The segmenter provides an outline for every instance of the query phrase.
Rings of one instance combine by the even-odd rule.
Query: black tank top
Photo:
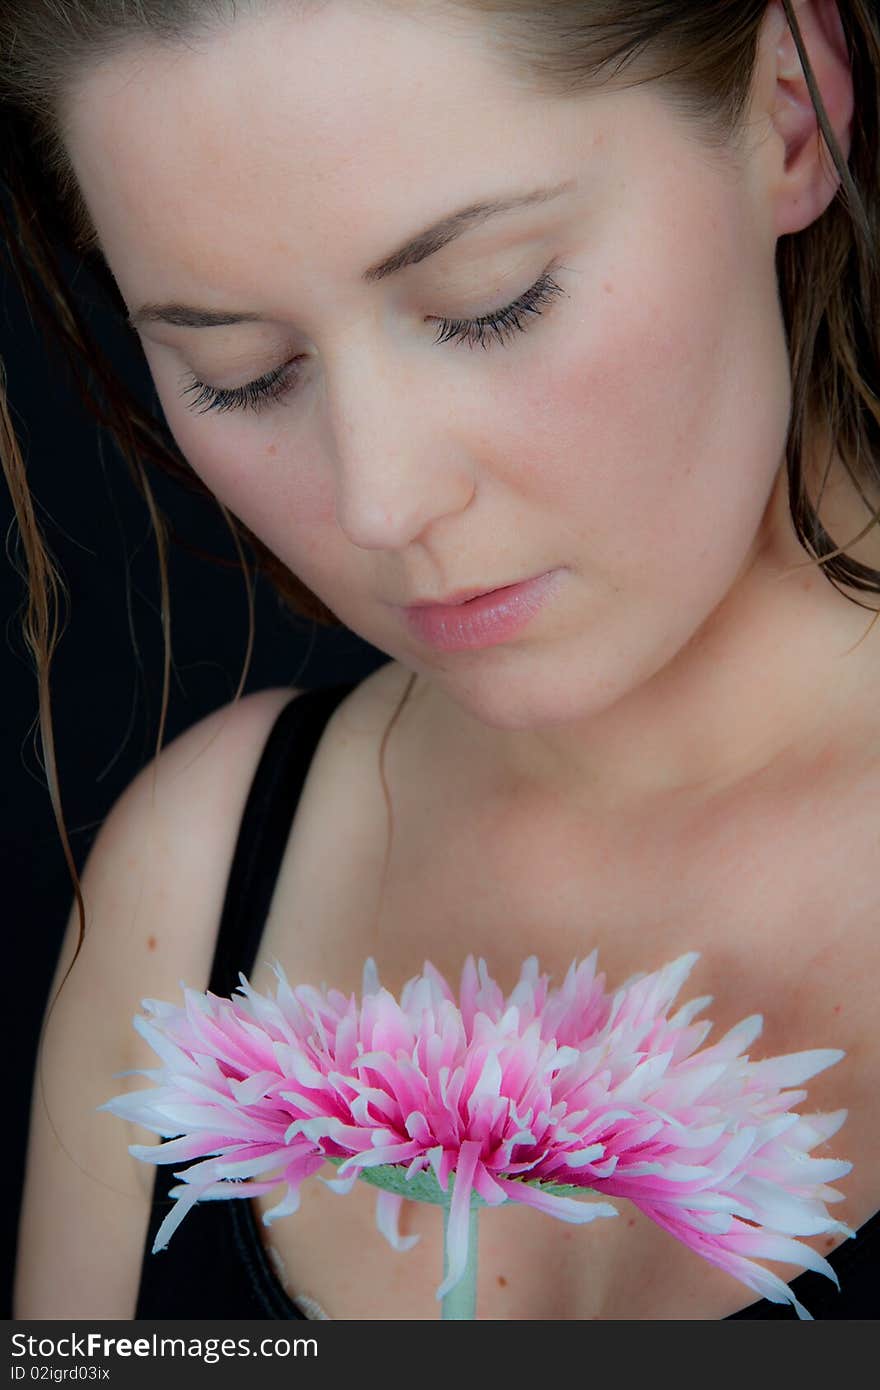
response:
[[[278,1280],[259,1234],[253,1206],[249,1199],[223,1199],[197,1203],[175,1232],[165,1250],[150,1253],[156,1231],[173,1201],[167,1193],[176,1183],[173,1163],[157,1166],[135,1316],[140,1319],[306,1319]],[[295,695],[281,711],[272,728],[254,776],[244,810],[231,866],[208,987],[213,993],[229,996],[238,987],[238,971],[251,975],[292,822],[311,760],[329,718],[357,681]],[[841,1293],[824,1277],[808,1270],[791,1281],[792,1290],[815,1318],[863,1319],[880,1317],[880,1211],[829,1257],[841,1281]],[[793,1308],[760,1300],[732,1315],[728,1320],[797,1318]]]

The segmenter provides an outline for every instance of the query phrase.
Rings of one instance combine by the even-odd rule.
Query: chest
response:
[[[373,762],[350,757],[307,789],[291,836],[253,978],[258,988],[270,987],[266,958],[282,959],[291,979],[359,991],[364,958],[375,957],[383,984],[395,992],[430,959],[456,987],[465,955],[483,956],[499,984],[510,990],[524,958],[533,953],[555,981],[596,946],[610,987],[694,949],[702,955],[679,1000],[712,993],[713,1040],[747,1014],[762,1012],[766,1025],[752,1056],[821,1047],[844,1047],[847,1057],[811,1083],[805,1111],[849,1109],[850,1118],[827,1152],[854,1161],[854,1172],[840,1184],[848,1200],[836,1213],[856,1228],[880,1205],[872,1158],[880,1148],[872,1098],[880,1066],[871,984],[878,962],[880,895],[874,885],[880,817],[869,784],[824,773],[767,781],[726,797],[602,815],[503,789],[470,787],[466,769],[400,759],[390,767],[391,825]],[[577,1228],[510,1204],[480,1214],[480,1318],[721,1318],[758,1297],[687,1249],[624,1200],[617,1219]],[[290,1296],[309,1294],[334,1318],[435,1318],[434,1293],[442,1273],[441,1217],[435,1208],[405,1203],[400,1233],[420,1235],[419,1243],[405,1254],[392,1251],[375,1229],[375,1191],[362,1182],[342,1198],[314,1177],[303,1186],[301,1209],[264,1236]],[[791,1265],[770,1265],[785,1280],[799,1272]],[[256,1200],[258,1211],[275,1204],[277,1193]],[[832,1241],[811,1241],[825,1254]]]

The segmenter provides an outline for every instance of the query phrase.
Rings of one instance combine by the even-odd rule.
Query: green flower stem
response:
[[[474,1320],[476,1316],[478,1207],[475,1203],[469,1211],[468,1257],[465,1271],[459,1282],[442,1298],[441,1319],[453,1319]],[[449,1206],[444,1203],[443,1211],[444,1229],[444,1279],[448,1273],[448,1244],[447,1239],[449,1215]]]

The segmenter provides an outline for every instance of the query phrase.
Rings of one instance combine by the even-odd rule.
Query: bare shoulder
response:
[[[178,988],[179,979],[204,988],[242,812],[257,764],[275,719],[296,692],[286,688],[274,688],[251,694],[208,715],[175,738],[133,780],[105,820],[88,860],[83,884],[88,931],[91,935],[88,971],[99,970],[109,991],[130,993],[129,980],[141,996]]]
[[[205,986],[240,821],[256,767],[276,718],[296,692],[286,688],[273,688],[252,694],[211,714],[180,735],[131,784],[105,826],[100,868],[107,877],[108,892],[124,894],[129,904],[127,948],[118,963],[126,972],[137,959],[139,977],[150,987],[172,988],[181,977],[198,988]]]
[[[102,901],[125,897],[126,911],[117,914],[113,929],[119,946],[112,952],[116,970],[126,976],[129,997],[136,982],[142,994],[178,998],[181,979],[199,989],[206,986],[231,863],[244,806],[258,762],[276,718],[295,692],[288,688],[270,688],[221,709],[183,733],[132,783],[101,833],[105,840],[95,872],[106,878]],[[351,766],[353,751],[370,744],[386,725],[405,688],[409,673],[392,661],[359,682],[332,713],[315,759],[318,784],[333,776],[333,765]]]
[[[44,1026],[41,1056],[33,1091],[24,1201],[20,1229],[15,1291],[16,1317],[133,1317],[142,1246],[147,1224],[152,1173],[128,1155],[128,1143],[158,1142],[156,1136],[94,1109],[113,1095],[143,1083],[117,1080],[120,1071],[156,1064],[131,1024],[142,997],[179,998],[181,981],[204,988],[236,836],[251,779],[274,720],[295,691],[273,687],[221,708],[176,737],[134,778],[105,819],[81,875],[87,928],[80,953]],[[72,909],[50,994],[52,998],[73,957],[78,937],[78,915]]]
[[[403,700],[404,695],[413,679],[413,673],[396,661],[390,659],[360,681],[341,704],[333,722],[330,743],[337,738],[362,736],[367,739],[374,739],[377,733],[383,732],[390,718]],[[406,703],[413,703],[414,695]]]
[[[16,1318],[132,1318],[135,1308],[154,1177],[153,1168],[129,1156],[128,1145],[158,1143],[156,1134],[95,1109],[116,1094],[144,1086],[138,1075],[119,1079],[121,1072],[155,1067],[155,1055],[131,1024],[145,997],[180,1002],[182,985],[206,988],[232,858],[247,796],[273,724],[296,691],[282,686],[251,694],[212,713],[176,737],[131,782],[103,822],[81,876],[87,927],[82,948],[44,1027],[42,1051],[33,1096],[15,1287]],[[332,714],[317,757],[313,787],[327,786],[387,724],[405,689],[409,673],[392,662],[358,683]],[[50,998],[68,969],[78,940],[78,915],[71,911]]]
[[[315,754],[303,800],[313,804],[320,798],[325,811],[331,806],[334,817],[344,814],[347,805],[351,811],[358,798],[352,791],[357,785],[361,797],[368,796],[370,788],[361,784],[364,776],[371,785],[375,775],[376,757],[383,738],[399,709],[401,719],[408,719],[420,695],[420,687],[407,694],[413,679],[412,672],[391,659],[357,682],[352,690],[341,700],[328,721]]]

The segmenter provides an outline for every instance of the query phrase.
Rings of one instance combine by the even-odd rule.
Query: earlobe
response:
[[[778,236],[800,231],[819,218],[833,200],[841,181],[821,131],[795,40],[779,0],[773,0],[767,40],[772,45],[776,68],[772,121],[784,147],[784,166],[780,171],[776,195],[776,229]],[[792,6],[830,125],[845,159],[849,156],[854,99],[852,72],[844,32],[836,0],[795,0]]]

